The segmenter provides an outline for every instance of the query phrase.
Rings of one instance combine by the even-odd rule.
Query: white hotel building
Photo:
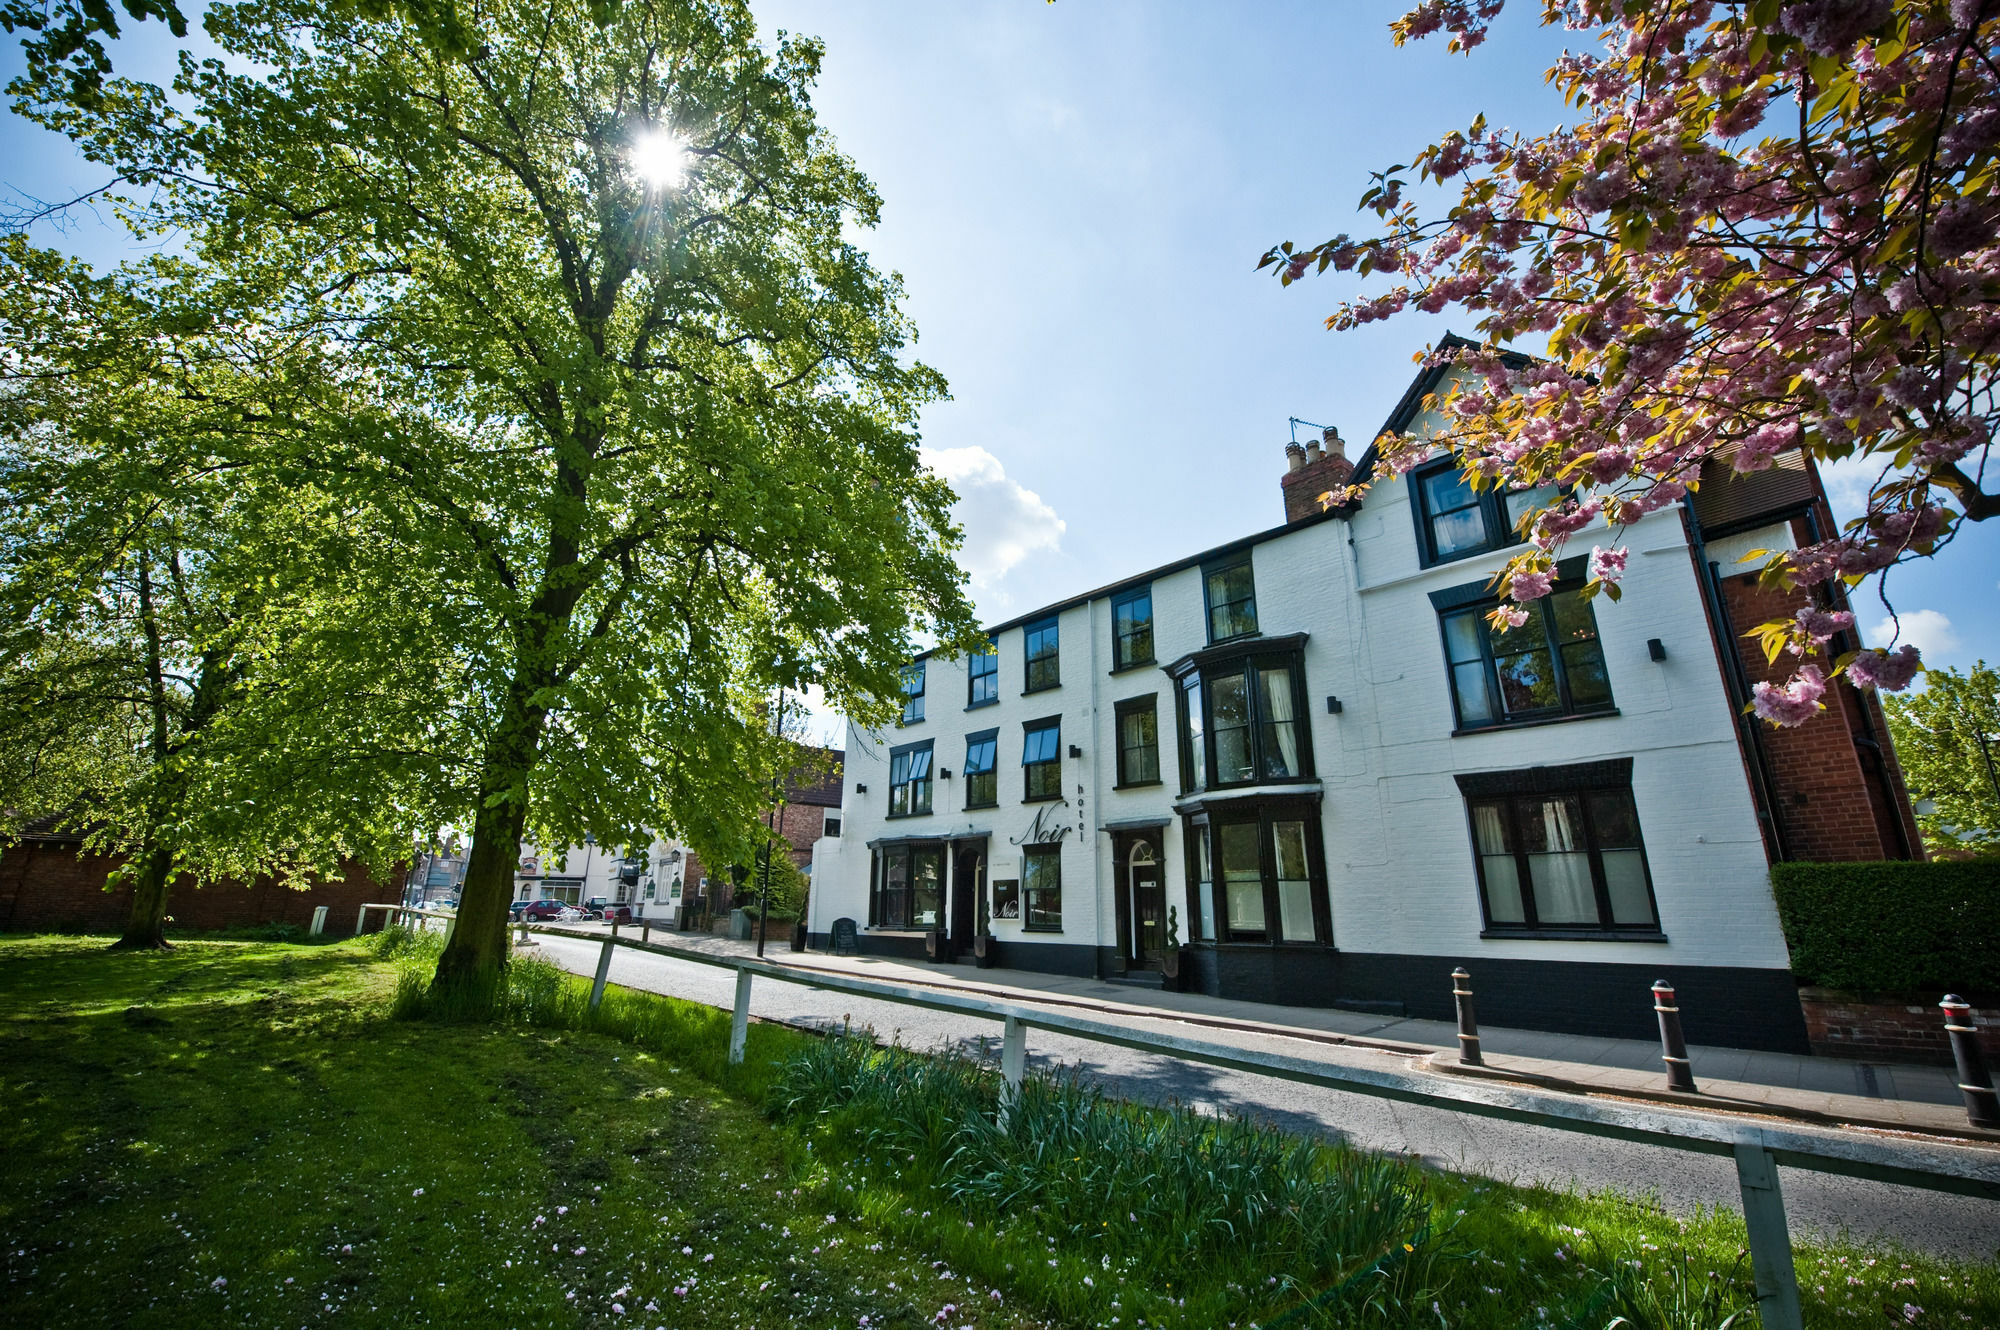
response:
[[[1294,449],[1284,487],[1289,521],[991,627],[990,655],[916,660],[907,673],[904,722],[878,734],[849,726],[840,836],[816,844],[808,931],[816,948],[852,926],[860,952],[923,958],[931,929],[949,954],[967,957],[983,894],[1001,966],[1154,984],[1170,921],[1193,989],[1220,996],[1450,1018],[1452,968],[1470,968],[1483,1020],[1497,1024],[1641,1037],[1653,1034],[1650,983],[1674,981],[1693,1041],[1803,1051],[1806,1037],[1766,868],[1774,857],[1827,857],[1787,829],[1789,758],[1739,716],[1747,686],[1731,620],[1730,566],[1749,549],[1786,547],[1824,517],[1824,495],[1803,461],[1737,481],[1719,472],[1694,503],[1653,514],[1630,530],[1624,600],[1580,601],[1580,555],[1523,628],[1496,635],[1484,622],[1492,577],[1515,547],[1506,495],[1471,493],[1446,459],[1374,485],[1357,507],[1322,513],[1315,499],[1350,470],[1334,436],[1327,451]],[[1862,776],[1815,804],[1907,826],[1907,801],[1890,757],[1877,790]],[[1424,372],[1384,428],[1423,432],[1439,371]]]

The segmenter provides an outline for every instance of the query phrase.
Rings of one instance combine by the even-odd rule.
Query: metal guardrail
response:
[[[1027,1029],[1031,1028],[1202,1064],[1434,1108],[1631,1142],[1734,1158],[1749,1240],[1758,1301],[1765,1330],[1802,1330],[1802,1315],[1778,1168],[1790,1167],[1984,1199],[2000,1199],[2000,1151],[1805,1129],[1622,1102],[1582,1098],[1479,1081],[1457,1081],[1409,1071],[1343,1066],[1134,1029],[1017,1004],[998,1002],[746,958],[717,956],[641,939],[522,922],[511,924],[523,941],[530,932],[602,944],[589,999],[593,1009],[601,1003],[613,953],[619,947],[736,972],[729,1050],[730,1063],[743,1060],[753,980],[758,977],[840,993],[1002,1021],[1002,1124],[1024,1076]]]

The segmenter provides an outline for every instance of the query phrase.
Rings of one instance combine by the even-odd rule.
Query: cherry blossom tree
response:
[[[1328,317],[1331,330],[1455,304],[1475,314],[1484,344],[1435,354],[1460,368],[1438,403],[1448,423],[1436,440],[1378,439],[1384,469],[1398,474],[1443,442],[1479,486],[1562,486],[1563,498],[1522,520],[1530,545],[1501,572],[1495,622],[1520,622],[1523,603],[1548,593],[1558,550],[1593,527],[1609,533],[1593,550],[1586,594],[1618,595],[1625,527],[1697,488],[1704,462],[1755,472],[1794,448],[1821,462],[1860,458],[1874,475],[1864,512],[1826,541],[1765,557],[1763,584],[1811,591],[1811,606],[1754,630],[1770,657],[1792,653],[1791,678],[1758,686],[1753,708],[1773,724],[1798,725],[1819,712],[1830,678],[1899,691],[1922,667],[1914,644],[1832,654],[1829,644],[1854,621],[1828,591],[1937,553],[1965,523],[2000,516],[1991,461],[2000,348],[2000,0],[1543,0],[1540,22],[1592,35],[1593,49],[1564,54],[1547,74],[1576,112],[1571,123],[1538,135],[1496,128],[1482,118],[1376,177],[1361,203],[1384,219],[1383,235],[1274,247],[1263,259],[1285,285],[1330,268],[1382,279]],[[1479,47],[1505,0],[1425,0],[1393,25],[1395,43],[1444,32],[1454,52]],[[1546,359],[1501,354],[1509,341],[1546,337]],[[1441,188],[1457,202],[1437,217],[1410,195]]]

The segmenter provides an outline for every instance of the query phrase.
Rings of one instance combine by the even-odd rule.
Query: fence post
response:
[[[322,905],[314,908],[312,919],[309,930],[309,936],[319,936],[323,934],[330,907]]]
[[[1656,982],[1652,987],[1663,1049],[1662,1055],[1667,1074],[1668,1090],[1693,1094],[1698,1092],[1692,1073],[1674,988],[1663,979]]]
[[[734,1004],[731,1020],[728,1060],[729,1064],[740,1064],[744,1061],[753,975],[746,969],[739,969],[737,973]]]
[[[1481,1045],[1477,1029],[1474,996],[1470,986],[1470,973],[1462,966],[1455,969],[1452,974],[1458,1024],[1458,1037],[1460,1048],[1459,1062],[1469,1065],[1482,1065]]]
[[[357,921],[354,933],[355,936],[360,936],[364,928],[367,905],[362,905],[357,914]]]
[[[1945,1024],[1956,1062],[1957,1080],[1971,1125],[1986,1128],[2000,1128],[2000,1096],[1996,1096],[1969,1002],[1954,994],[1946,994],[1939,1005],[1945,1014]]]
[[[615,945],[611,940],[607,939],[602,945],[599,961],[596,969],[589,1001],[589,1008],[594,1011],[600,1006],[606,986],[609,968]]]
[[[642,943],[649,942],[650,928],[650,920],[642,921],[642,935],[641,939]]]
[[[1760,1144],[1739,1140],[1734,1152],[1749,1242],[1760,1317],[1764,1330],[1802,1330],[1803,1323],[1793,1256],[1776,1165],[1771,1153]]]
[[[1011,1118],[1011,1111],[1020,1094],[1025,1068],[1025,1027],[1014,1015],[1004,1017],[1001,1062],[1004,1081],[997,1117],[997,1125],[1002,1132],[1008,1131]]]

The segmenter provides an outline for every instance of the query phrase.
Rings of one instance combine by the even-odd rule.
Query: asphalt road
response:
[[[1653,1197],[1669,1210],[1685,1214],[1699,1207],[1740,1208],[1734,1166],[1724,1158],[1517,1124],[1262,1077],[1032,1030],[1027,1041],[1031,1068],[1074,1068],[1129,1097],[1157,1101],[1170,1099],[1274,1121],[1294,1130],[1347,1141],[1368,1149],[1419,1154],[1433,1165],[1511,1182]],[[1959,1258],[1991,1259],[2000,1253],[2000,1203],[1786,1168],[1780,1178],[1794,1236],[1840,1234]],[[804,985],[759,980],[753,988],[752,1012],[757,1018],[809,1025],[853,1023],[908,1047],[970,1049],[997,1063],[1000,1028],[996,1022],[818,990]],[[733,1004],[734,975],[728,970],[621,949],[614,954],[609,981],[726,1008]],[[1229,1041],[1289,1054],[1362,1064],[1392,1055],[1272,1037]],[[594,973],[599,944],[541,935],[539,952],[574,972]],[[1131,1025],[1186,1035],[1189,1028],[1169,1020],[1134,1019]]]

